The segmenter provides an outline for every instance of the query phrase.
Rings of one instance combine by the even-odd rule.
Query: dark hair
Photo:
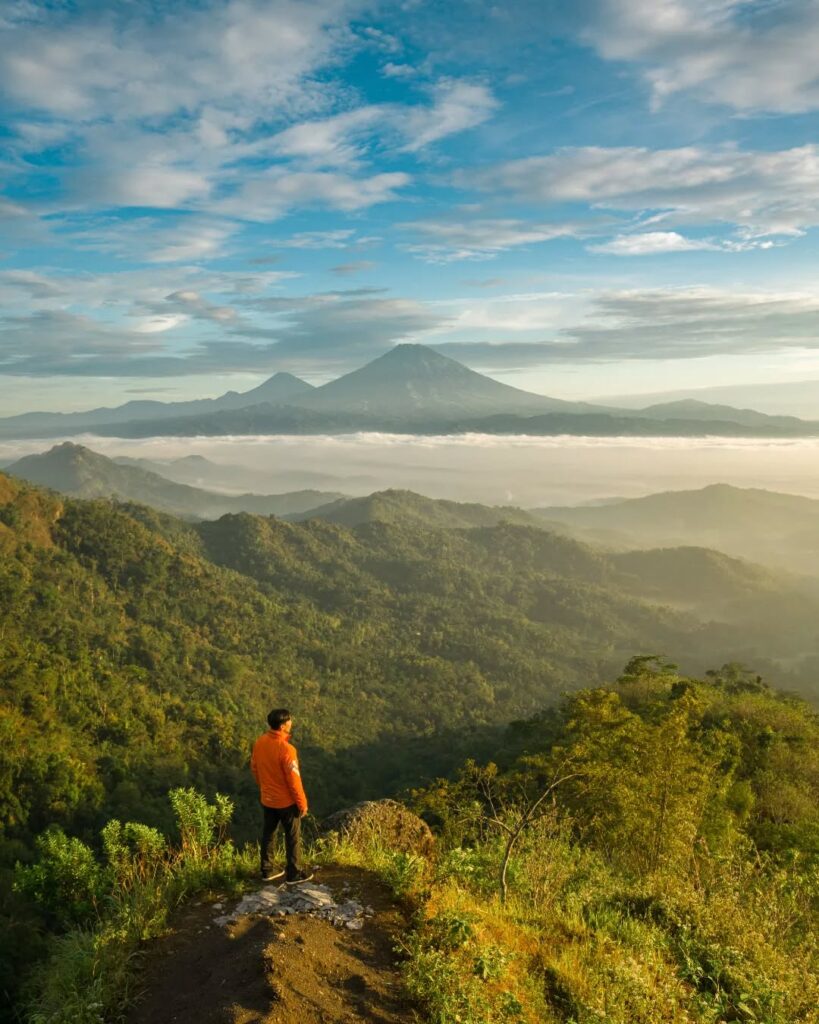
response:
[[[292,718],[291,714],[289,710],[283,708],[279,708],[270,711],[267,717],[267,721],[270,728],[274,730],[278,730],[287,722]]]

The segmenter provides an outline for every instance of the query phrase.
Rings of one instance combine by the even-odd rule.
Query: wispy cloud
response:
[[[250,221],[274,221],[297,209],[322,208],[350,212],[362,210],[398,198],[399,190],[410,184],[410,176],[402,172],[388,172],[365,177],[356,177],[340,172],[319,171],[289,172],[275,168],[261,174],[245,176],[233,194],[211,203],[210,208],[219,215],[235,217]]]
[[[373,261],[362,260],[339,264],[330,268],[331,272],[340,276],[350,276],[370,270],[374,268],[376,264]]]
[[[595,300],[592,312],[586,320],[564,331],[564,345],[551,347],[556,358],[603,360],[693,358],[718,354],[768,353],[784,349],[819,349],[819,296],[812,292],[741,291],[701,286],[697,287],[634,290],[604,293]]]
[[[83,122],[108,117],[140,119],[169,117],[180,111],[195,115],[211,108],[240,112],[243,117],[260,117],[274,104],[279,111],[321,106],[325,99],[310,77],[342,47],[349,44],[345,22],[356,6],[343,0],[313,0],[307,3],[279,0],[229,0],[225,3],[181,3],[165,7],[109,8],[103,18],[93,4],[73,12],[69,7],[53,9],[24,3],[5,17],[1,38],[0,80],[9,98],[21,108],[31,108]]]
[[[590,229],[578,223],[540,223],[508,218],[464,219],[448,219],[408,222],[401,226],[422,237],[423,241],[407,244],[405,248],[432,263],[444,263],[463,260],[487,259],[509,249],[566,237],[576,237]]]
[[[580,33],[606,58],[636,64],[648,85],[655,107],[678,93],[692,93],[705,100],[744,112],[765,111],[791,114],[819,109],[819,77],[816,72],[816,55],[819,50],[819,8],[813,0],[791,0],[770,3],[753,0],[640,0],[623,3],[616,0],[596,0]]]
[[[819,147],[810,144],[786,150],[744,151],[732,146],[705,147],[695,146],[664,150],[635,147],[606,148],[600,147],[567,148],[550,155],[524,158],[503,163],[487,170],[460,176],[484,190],[500,191],[537,203],[582,202],[619,211],[655,212],[655,219],[680,224],[702,224],[727,223],[752,233],[793,235],[819,223]]]
[[[415,152],[450,135],[459,133],[478,126],[491,117],[499,109],[499,103],[490,90],[483,84],[444,80],[432,88],[432,106],[419,105],[404,110],[399,127],[407,139],[403,147],[406,151]]]

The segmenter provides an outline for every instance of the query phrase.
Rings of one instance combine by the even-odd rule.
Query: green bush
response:
[[[33,866],[17,869],[17,887],[47,913],[64,913],[60,923],[71,931],[53,941],[49,958],[30,980],[27,998],[29,1024],[103,1024],[119,1017],[134,990],[141,944],[165,931],[169,913],[186,895],[216,887],[236,889],[255,867],[257,855],[239,854],[225,835],[233,807],[228,799],[217,795],[212,805],[193,789],[177,789],[168,794],[176,815],[181,841],[179,848],[170,846],[159,832],[140,823],[111,821],[102,829],[102,845],[106,863],[103,867],[86,845],[53,829],[38,839],[39,860]]]
[[[216,793],[214,805],[209,804],[205,798],[193,788],[178,788],[171,791],[169,796],[175,815],[180,837],[182,852],[197,856],[201,856],[223,841],[234,810],[233,802],[226,796]]]
[[[96,918],[100,901],[107,889],[106,874],[97,862],[91,849],[79,839],[68,837],[60,828],[52,827],[36,839],[36,846],[39,857],[35,864],[28,866],[18,865],[15,872],[14,889],[32,900],[42,912],[48,923],[61,929],[89,923]]]

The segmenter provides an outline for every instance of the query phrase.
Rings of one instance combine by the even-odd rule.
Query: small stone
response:
[[[351,930],[361,930],[364,924],[363,920],[359,919],[355,919],[351,920],[346,920],[346,927]]]

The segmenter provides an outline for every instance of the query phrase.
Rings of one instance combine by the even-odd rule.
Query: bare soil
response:
[[[394,946],[407,921],[381,882],[370,872],[352,868],[328,868],[317,872],[317,880],[339,892],[344,883],[351,885],[350,896],[376,911],[358,932],[306,915],[272,918],[243,917],[225,929],[212,923],[218,912],[210,904],[190,905],[179,913],[169,934],[154,945],[147,958],[143,979],[144,994],[127,1018],[128,1024],[357,1024],[408,1024],[416,1018],[403,996]]]

